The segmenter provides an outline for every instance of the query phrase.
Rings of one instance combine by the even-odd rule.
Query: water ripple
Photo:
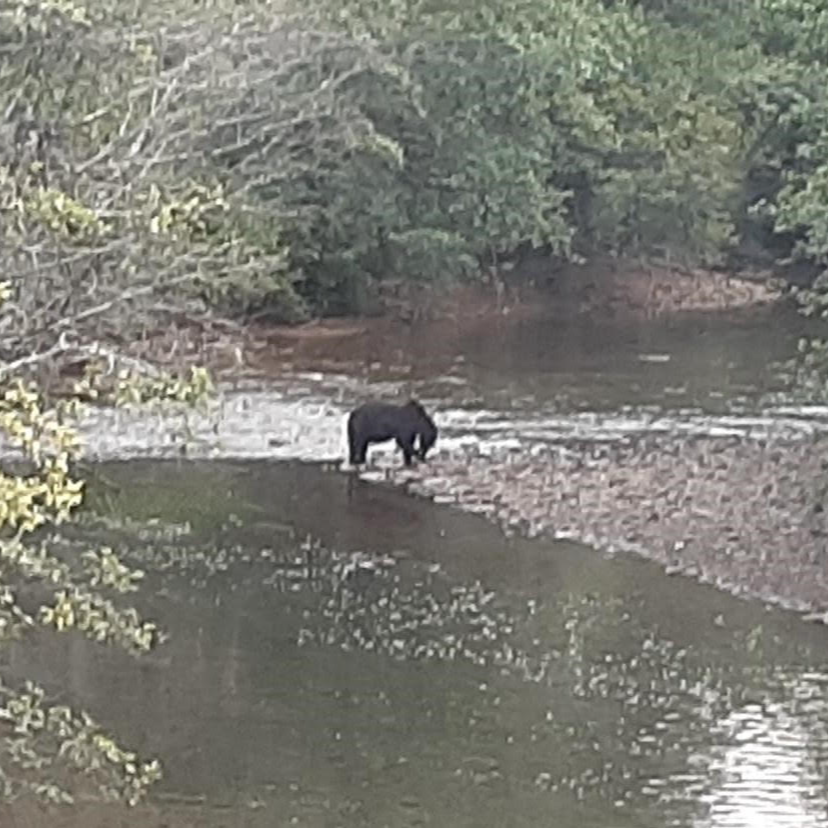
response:
[[[306,376],[301,384],[257,390],[227,392],[206,414],[166,415],[144,411],[96,409],[83,422],[88,454],[97,459],[174,456],[186,452],[188,456],[218,458],[262,458],[337,461],[346,454],[344,423],[348,409],[361,397],[358,384]],[[652,435],[675,435],[688,438],[725,437],[753,440],[810,440],[828,432],[828,408],[816,406],[776,406],[757,414],[706,415],[692,410],[667,414],[647,409],[628,409],[608,414],[592,412],[562,413],[551,410],[530,416],[514,411],[441,406],[440,400],[425,400],[442,432],[438,447],[442,454],[470,450],[484,456],[509,451],[531,451],[533,447],[574,442],[611,443]],[[390,458],[396,451],[391,443],[371,450],[380,458]],[[337,386],[337,395],[324,393]]]

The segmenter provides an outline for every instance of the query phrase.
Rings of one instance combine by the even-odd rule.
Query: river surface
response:
[[[731,591],[802,609],[820,609],[821,525],[803,527],[797,508],[810,509],[823,483],[803,471],[819,453],[828,410],[789,399],[773,363],[793,355],[803,326],[797,317],[777,312],[615,328],[544,319],[498,322],[472,332],[444,328],[393,339],[361,334],[336,345],[275,345],[258,356],[259,377],[249,377],[206,414],[179,418],[101,411],[88,421],[88,455],[102,461],[85,521],[86,540],[114,543],[149,575],[134,603],[171,636],[147,658],[133,659],[71,636],[42,638],[7,652],[3,675],[34,678],[63,701],[84,707],[132,748],[163,761],[164,779],[134,812],[89,802],[46,815],[22,805],[10,813],[19,825],[264,826],[705,826],[828,826],[828,632],[792,612],[732,596]],[[358,400],[412,393],[425,400],[442,431],[431,463],[403,474],[392,449],[376,449],[373,467],[359,477],[343,471],[344,413]],[[758,485],[756,502],[744,487],[735,502],[701,503],[717,487],[730,492],[740,480]],[[785,493],[767,489],[756,470],[789,483]],[[677,479],[692,490],[692,502],[674,498]],[[648,529],[634,524],[645,497]]]

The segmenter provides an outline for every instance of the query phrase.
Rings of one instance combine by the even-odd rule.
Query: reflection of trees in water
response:
[[[620,601],[572,595],[557,604],[537,607],[520,620],[497,595],[477,585],[453,585],[442,572],[419,568],[402,574],[394,562],[377,563],[366,556],[340,558],[332,568],[337,574],[323,594],[322,611],[307,610],[306,619],[313,622],[300,632],[301,643],[373,651],[398,658],[465,659],[479,665],[496,665],[513,676],[550,688],[551,715],[534,733],[555,734],[571,753],[565,772],[537,774],[535,784],[554,791],[570,789],[576,797],[592,796],[696,819],[698,825],[725,826],[760,824],[812,826],[824,823],[825,802],[817,771],[826,741],[826,703],[799,680],[777,683],[767,670],[732,670],[732,665],[707,663],[650,629],[640,627]],[[739,707],[741,697],[760,691],[783,700]],[[708,815],[695,816],[702,802]]]
[[[466,584],[451,581],[436,567],[429,568],[393,559],[358,554],[343,556],[331,553],[320,605],[305,611],[305,624],[299,635],[300,646],[312,643],[376,652],[400,659],[466,660],[481,666],[509,662],[514,656],[508,641],[515,628],[515,621],[509,612],[495,601],[495,593],[487,590],[478,582]]]

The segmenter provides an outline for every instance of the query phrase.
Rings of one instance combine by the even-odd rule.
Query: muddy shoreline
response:
[[[698,314],[736,313],[747,316],[785,303],[785,290],[769,273],[735,275],[711,270],[678,268],[659,263],[648,266],[626,261],[598,260],[585,265],[560,266],[543,257],[530,257],[493,282],[439,287],[409,295],[404,291],[387,299],[380,315],[320,318],[297,324],[239,323],[220,320],[196,319],[173,313],[143,339],[130,344],[116,343],[130,355],[179,372],[192,365],[207,365],[218,379],[232,381],[249,377],[272,376],[281,369],[301,365],[307,370],[325,370],[335,364],[338,351],[362,348],[369,354],[378,342],[398,340],[401,359],[420,338],[422,329],[449,345],[463,337],[490,331],[538,316],[564,320],[586,316],[598,322],[636,322]]]

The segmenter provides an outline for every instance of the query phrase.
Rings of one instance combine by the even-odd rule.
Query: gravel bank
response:
[[[484,515],[506,528],[533,536],[543,533],[582,541],[607,553],[632,551],[663,564],[669,572],[682,572],[731,592],[828,618],[828,517],[824,508],[828,463],[828,444],[823,440],[761,440],[650,435],[609,444],[570,443],[524,451],[504,451],[500,457],[446,456],[414,473],[392,468],[386,475],[417,493]]]

